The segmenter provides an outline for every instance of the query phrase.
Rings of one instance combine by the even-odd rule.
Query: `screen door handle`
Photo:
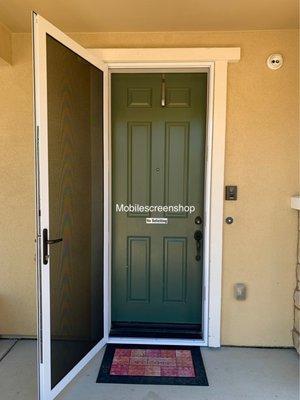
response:
[[[63,241],[63,238],[52,239],[48,239],[48,231],[45,227],[45,229],[43,229],[43,264],[48,264],[49,255],[48,252],[48,245],[50,245]]]
[[[57,243],[63,241],[63,238],[59,238],[57,239],[47,240],[47,244],[49,244],[49,245]]]

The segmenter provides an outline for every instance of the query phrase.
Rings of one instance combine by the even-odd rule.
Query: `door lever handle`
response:
[[[49,255],[48,252],[48,245],[50,245],[63,241],[63,238],[52,239],[48,239],[48,231],[47,229],[43,229],[43,264],[48,264]]]
[[[49,245],[57,243],[63,241],[63,238],[59,238],[57,239],[47,240],[47,244],[49,244]]]
[[[203,236],[202,232],[200,230],[196,230],[194,234],[194,238],[196,242],[196,258],[195,256],[196,261],[200,261],[201,257],[201,243]]]

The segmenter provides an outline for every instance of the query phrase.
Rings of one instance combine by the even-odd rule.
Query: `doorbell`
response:
[[[237,200],[237,186],[235,185],[226,185],[225,188],[225,200],[233,201]]]

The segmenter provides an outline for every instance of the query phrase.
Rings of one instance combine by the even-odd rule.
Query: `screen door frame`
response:
[[[35,159],[36,181],[36,253],[38,297],[37,295],[38,311],[38,394],[40,400],[47,400],[54,399],[107,342],[108,336],[107,300],[108,296],[108,236],[108,193],[106,189],[108,185],[108,161],[107,157],[108,153],[108,66],[98,58],[94,58],[89,51],[78,44],[38,14],[32,13],[33,35],[34,78],[35,130]],[[103,252],[103,320],[104,328],[103,337],[69,372],[55,387],[51,390],[51,338],[50,301],[50,276],[51,260],[45,265],[42,261],[42,238],[41,232],[45,229],[49,229],[49,188],[48,165],[48,125],[47,94],[46,43],[47,34],[103,72],[103,183],[104,191],[103,198],[104,202],[103,213],[104,237]]]

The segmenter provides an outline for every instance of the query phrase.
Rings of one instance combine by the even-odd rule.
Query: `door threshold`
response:
[[[122,322],[120,323],[113,323],[110,332],[110,337],[121,337],[142,338],[165,339],[194,339],[201,340],[203,337],[202,333],[201,324],[170,324],[148,323],[130,323]]]
[[[117,337],[113,337],[109,336],[107,342],[107,343],[112,344],[117,344],[124,345],[122,344],[131,345],[154,345],[177,346],[196,346],[207,347],[207,341],[203,339],[187,339],[179,338],[181,339],[163,338],[165,339],[157,338],[151,338]]]

